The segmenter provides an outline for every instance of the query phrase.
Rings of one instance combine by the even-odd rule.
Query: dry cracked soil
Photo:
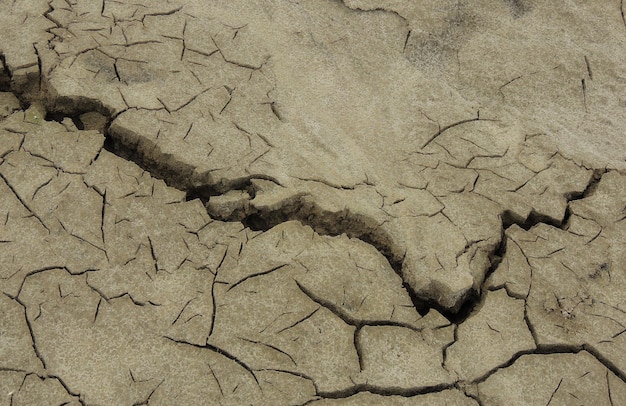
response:
[[[626,19],[623,0],[126,0],[0,0],[0,405],[607,405],[626,405]]]

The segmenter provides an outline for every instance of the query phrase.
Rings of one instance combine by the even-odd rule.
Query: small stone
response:
[[[46,111],[44,106],[40,103],[33,103],[25,112],[24,121],[28,123],[40,125],[45,121]]]

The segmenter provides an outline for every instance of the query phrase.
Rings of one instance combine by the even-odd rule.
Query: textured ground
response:
[[[476,0],[221,0],[205,1],[133,0],[0,0],[0,399],[0,405],[137,405],[176,404],[267,405],[626,405],[626,21],[621,0]]]

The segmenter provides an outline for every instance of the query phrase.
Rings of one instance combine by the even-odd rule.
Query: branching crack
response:
[[[330,311],[332,313],[348,325],[354,326],[358,329],[364,326],[390,326],[401,327],[416,331],[421,331],[421,329],[406,323],[397,322],[389,320],[370,320],[364,321],[355,318],[346,313],[341,307],[316,295],[297,281],[295,281],[298,287],[309,299]]]
[[[27,307],[17,296],[14,300],[22,306],[24,310],[24,317],[31,337],[32,347],[36,356],[41,363],[44,369],[47,369],[46,361],[41,353],[38,348],[34,331],[31,320],[29,319],[27,311]]]
[[[261,387],[259,382],[253,369],[252,369],[245,363],[233,355],[226,351],[220,348],[210,344],[208,342],[204,345],[195,344],[181,340],[178,340],[164,335],[164,338],[175,343],[182,344],[198,348],[207,349],[228,359],[229,360],[234,362],[246,371],[254,380],[259,388]]]
[[[11,191],[20,203],[31,215],[33,217],[38,220],[38,221],[47,231],[49,233],[51,232],[49,227],[45,224],[42,218],[37,215],[19,195],[13,187],[9,182],[7,178],[0,172],[0,177]]]

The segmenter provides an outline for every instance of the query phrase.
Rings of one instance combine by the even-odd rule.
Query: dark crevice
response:
[[[78,114],[69,115],[67,114],[51,112],[47,112],[45,118],[46,121],[54,121],[60,123],[62,123],[66,118],[70,118],[71,120],[78,130],[84,130],[84,125],[80,119]]]
[[[5,92],[10,91],[11,83],[11,72],[6,62],[4,55],[0,54],[0,91]]]
[[[192,179],[194,172],[193,167],[171,160],[161,162],[153,157],[156,144],[148,146],[146,140],[140,140],[135,136],[110,130],[112,118],[98,102],[93,101],[82,104],[76,100],[54,99],[53,108],[47,115],[46,119],[60,122],[68,116],[79,130],[85,127],[79,116],[86,112],[94,111],[107,116],[107,125],[104,132],[105,138],[104,149],[116,155],[135,163],[155,178],[164,180],[167,185],[186,192],[186,200],[200,199],[204,204],[210,216],[225,221],[241,221],[243,225],[255,231],[267,231],[284,222],[296,220],[310,227],[320,235],[338,236],[344,234],[351,238],[357,238],[373,246],[386,257],[390,265],[402,279],[402,267],[404,259],[399,248],[388,234],[373,219],[344,210],[337,212],[324,211],[308,196],[300,195],[286,201],[279,208],[272,210],[260,210],[253,207],[248,202],[244,203],[245,207],[232,218],[221,218],[210,210],[209,203],[212,197],[220,195],[232,190],[246,191],[252,200],[256,194],[253,179],[264,179],[280,185],[274,178],[261,175],[253,175],[239,179],[195,185]],[[458,308],[452,309],[444,308],[435,301],[420,295],[405,282],[403,286],[410,297],[416,310],[423,316],[431,309],[435,309],[454,323],[460,324],[475,311],[483,301],[485,294],[480,287],[469,291],[466,298]],[[511,211],[505,210],[502,214],[502,235],[500,243],[490,255],[491,264],[486,273],[484,280],[495,270],[506,252],[506,242],[504,231],[514,224],[527,230],[542,222],[562,229],[570,216],[568,207],[563,221],[558,221],[533,211],[526,219],[516,217]],[[605,171],[595,171],[593,178],[583,193],[572,193],[565,197],[570,201],[584,198],[592,194]],[[474,121],[488,121],[478,116],[443,128],[438,133],[454,126]]]
[[[593,195],[597,189],[600,181],[602,180],[602,177],[609,171],[606,169],[597,169],[593,171],[593,175],[587,186],[584,191],[577,193],[571,193],[566,196],[568,202],[563,220],[559,227],[562,229],[566,229],[569,224],[569,220],[571,216],[571,212],[570,203],[573,201],[581,200]]]
[[[568,227],[571,214],[570,203],[573,201],[584,199],[594,194],[604,174],[609,171],[605,169],[594,170],[593,175],[584,191],[580,192],[573,192],[566,195],[567,202],[565,214],[562,221],[558,221],[554,219],[538,213],[533,209],[527,219],[518,218],[510,211],[506,210],[501,214],[502,224],[502,232],[500,243],[494,252],[490,256],[490,266],[485,275],[483,280],[487,281],[489,277],[497,268],[506,253],[507,245],[506,230],[511,226],[516,225],[527,231],[539,224],[546,224],[564,230]],[[463,322],[475,312],[479,309],[485,298],[487,293],[486,288],[479,291],[472,290],[467,298],[457,312],[451,312],[447,309],[440,309],[436,303],[427,301],[425,304],[429,307],[437,309],[449,320],[454,323],[459,324]],[[534,338],[536,337],[531,325],[527,322],[528,326]]]
[[[168,156],[156,160],[161,154],[156,143],[145,140],[111,125],[116,116],[98,100],[81,97],[72,97],[39,95],[48,111],[46,119],[60,122],[69,117],[78,129],[85,128],[79,115],[89,112],[96,112],[105,116],[108,120],[104,131],[105,138],[104,149],[137,164],[155,178],[164,180],[167,185],[186,192],[187,200],[200,199],[207,207],[211,197],[220,195],[232,190],[244,190],[253,199],[256,194],[253,179],[265,179],[280,185],[275,179],[262,175],[251,175],[240,179],[212,181],[209,173],[204,181],[198,182],[192,166],[175,160]],[[344,210],[337,212],[324,211],[311,199],[306,196],[296,196],[274,210],[257,210],[248,203],[242,212],[235,213],[237,218],[223,218],[224,221],[241,221],[244,226],[256,231],[266,231],[283,222],[295,220],[309,226],[319,234],[334,236],[346,234],[351,238],[357,238],[373,246],[384,255],[395,272],[402,278],[403,253],[392,239],[373,219]],[[485,296],[480,287],[469,291],[462,304],[457,308],[452,309],[444,308],[433,300],[423,297],[407,284],[402,283],[418,312],[423,315],[434,308],[454,323],[461,323],[477,309]],[[562,229],[571,215],[568,204],[564,219],[560,221],[533,211],[524,220],[506,209],[502,214],[502,231],[515,224],[527,230],[542,222]],[[489,255],[491,263],[484,280],[495,270],[506,251],[506,239],[503,234],[499,246]],[[572,193],[565,198],[570,201],[584,198],[592,194],[605,171],[594,171],[593,179],[582,193]],[[442,127],[428,139],[423,148],[450,128],[477,121],[494,121],[480,117],[480,111],[476,116]],[[11,76],[4,57],[0,55],[4,73],[0,78],[0,88],[10,86]],[[18,95],[24,104],[28,103],[25,95]],[[209,209],[208,213],[214,218],[220,218]]]
[[[255,231],[267,231],[280,224],[289,221],[298,221],[302,224],[311,227],[318,235],[337,236],[345,234],[349,237],[358,239],[376,248],[388,261],[393,270],[402,278],[402,269],[403,257],[399,254],[399,250],[393,242],[390,236],[371,219],[348,211],[330,212],[322,210],[310,199],[305,196],[299,196],[283,203],[283,207],[270,211],[262,211],[251,208],[241,221],[245,226]],[[433,301],[420,297],[407,283],[403,282],[404,287],[412,301],[415,308],[421,315],[425,315],[433,307],[445,315],[450,315],[451,312]],[[209,201],[205,195],[201,200]],[[248,193],[254,196],[254,190]]]
[[[480,309],[484,303],[488,290],[483,288],[484,283],[480,286],[480,291],[474,290],[470,291],[469,295],[455,314],[445,309],[438,309],[449,321],[458,325],[461,324]],[[487,281],[500,264],[506,253],[507,245],[507,239],[505,235],[505,228],[503,226],[499,244],[489,257],[490,265],[486,272],[483,280]],[[435,303],[430,304],[433,308],[437,308]]]
[[[338,236],[344,234],[351,238],[357,238],[377,248],[387,258],[394,269],[400,270],[402,259],[398,254],[394,254],[394,245],[390,237],[373,220],[361,215],[351,213],[347,210],[336,212],[323,211],[315,202],[305,196],[298,196],[285,202],[283,206],[275,210],[268,211],[252,209],[241,222],[246,226],[255,231],[267,231],[284,222],[296,220],[312,228],[320,235]]]
[[[442,347],[442,358],[441,367],[445,370],[447,371],[446,365],[448,357],[448,349],[458,341],[458,334],[459,326],[460,325],[456,324],[454,326],[453,337],[452,341],[443,346]]]
[[[562,228],[562,222],[550,217],[537,212],[533,208],[527,218],[523,218],[518,216],[509,210],[505,210],[502,214],[503,229],[507,229],[513,225],[516,225],[527,231],[539,224],[546,224],[558,228]]]
[[[477,310],[484,299],[485,293],[480,293],[475,290],[470,290],[461,305],[456,309],[451,310],[443,307],[433,300],[418,298],[419,302],[418,303],[426,309],[435,309],[453,324],[461,324]]]
[[[390,396],[411,397],[428,394],[443,392],[443,391],[455,388],[455,384],[444,384],[429,386],[411,388],[389,387],[381,387],[369,384],[358,384],[346,389],[331,392],[319,391],[316,396],[326,399],[341,399],[348,398],[362,392],[367,392],[378,395],[385,396]]]
[[[131,140],[123,135],[115,134],[109,124],[104,131],[105,138],[104,149],[126,160],[133,162],[146,171],[153,177],[164,181],[168,186],[176,188],[180,190],[185,190],[190,188],[190,182],[193,172],[193,168],[187,165],[169,165],[166,163],[161,163],[154,159],[149,159],[148,155],[153,153],[157,144],[147,145],[147,141],[142,144],[139,140]]]
[[[353,336],[353,344],[355,348],[358,360],[359,366],[359,370],[361,373],[364,369],[363,353],[363,349],[361,343],[361,335],[362,331],[361,327],[357,327],[354,331]]]
[[[584,349],[589,353],[604,366],[626,384],[626,372],[620,368],[613,362],[601,353],[595,349],[588,345],[583,345]]]

